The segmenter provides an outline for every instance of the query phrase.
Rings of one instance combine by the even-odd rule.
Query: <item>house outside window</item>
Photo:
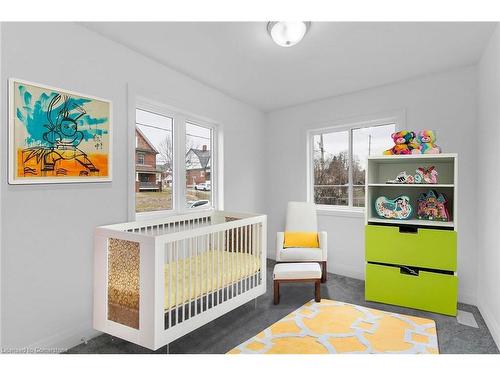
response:
[[[186,207],[191,208],[199,207],[204,205],[209,205],[212,200],[212,187],[211,178],[212,156],[212,139],[213,135],[211,129],[200,125],[188,122],[186,125],[186,156],[185,160],[186,180]]]
[[[310,149],[309,158],[309,200],[317,204],[319,209],[346,209],[359,210],[365,207],[365,173],[368,155],[382,155],[383,151],[393,146],[391,136],[396,129],[396,119],[385,120],[375,121],[366,121],[366,123],[355,123],[351,125],[341,125],[309,132],[309,145]]]
[[[167,181],[167,174],[171,174],[171,169],[170,165],[172,157],[172,132],[173,122],[172,118],[150,111],[142,109],[136,109],[136,121],[135,132],[136,146],[135,148],[136,160],[135,172],[138,177],[135,184],[135,204],[137,213],[156,211],[164,211],[171,210],[173,205],[172,196],[172,188]]]

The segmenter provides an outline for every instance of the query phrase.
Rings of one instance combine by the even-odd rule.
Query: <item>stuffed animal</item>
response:
[[[391,136],[395,144],[391,149],[384,151],[383,155],[400,155],[411,154],[413,149],[419,149],[419,144],[415,140],[415,133],[410,131],[403,130],[404,131],[394,132]]]
[[[418,148],[412,150],[412,153],[417,154],[438,154],[441,152],[441,148],[435,144],[436,137],[434,131],[430,130],[423,130],[418,133],[417,138],[419,144]]]
[[[437,184],[438,180],[438,173],[434,166],[432,166],[427,169],[426,169],[422,167],[417,168],[415,177],[416,178],[414,179],[419,181],[416,183]]]

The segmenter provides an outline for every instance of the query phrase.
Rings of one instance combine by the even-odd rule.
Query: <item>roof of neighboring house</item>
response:
[[[136,172],[152,172],[159,173],[163,172],[162,170],[151,166],[136,164]]]
[[[141,136],[151,149],[154,152],[157,154],[159,153],[157,149],[155,147],[149,140],[145,134],[141,131],[137,125],[136,126],[136,132]],[[150,150],[137,148],[137,150],[146,151],[150,151]]]
[[[191,148],[188,152],[187,155],[191,152],[195,154],[199,161],[202,169],[203,168],[204,169],[210,167],[210,157],[211,153],[210,150],[203,150]],[[194,169],[192,168],[187,168],[190,169]]]

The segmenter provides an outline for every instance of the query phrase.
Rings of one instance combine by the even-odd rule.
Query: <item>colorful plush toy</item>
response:
[[[383,155],[400,155],[411,154],[413,149],[419,149],[419,144],[415,140],[415,133],[410,131],[402,130],[404,131],[395,132],[391,136],[395,144],[391,149],[384,151]]]
[[[438,173],[434,166],[430,166],[429,168],[420,167],[416,169],[415,175],[410,175],[405,171],[400,172],[395,179],[386,181],[387,184],[438,184]]]
[[[397,197],[394,199],[390,199],[384,196],[378,197],[375,202],[375,209],[377,213],[381,218],[394,219],[402,220],[409,219],[413,211],[412,207],[410,203],[410,197],[402,195]]]
[[[423,192],[418,199],[417,215],[418,219],[428,220],[445,221],[450,221],[450,216],[447,207],[447,200],[444,194],[438,193],[434,190],[430,190],[427,194]]]
[[[418,183],[434,184],[437,184],[438,180],[438,173],[434,166],[432,166],[427,169],[426,169],[422,167],[417,168],[416,172],[415,179],[419,181]],[[418,175],[419,177],[416,176]]]
[[[434,144],[436,137],[434,131],[430,130],[423,130],[418,133],[417,138],[418,144],[419,142],[419,147],[412,150],[412,153],[417,154],[438,154],[441,152],[441,148]]]

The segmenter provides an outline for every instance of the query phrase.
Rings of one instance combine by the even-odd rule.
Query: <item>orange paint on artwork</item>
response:
[[[54,158],[48,149],[38,151],[39,155],[35,155],[23,163],[23,152],[26,160],[29,151],[18,149],[17,154],[17,178],[39,178],[48,177],[53,178],[78,177],[84,179],[87,177],[91,178],[108,177],[108,155],[99,153],[85,154],[78,154],[73,151],[67,150],[64,153],[65,158]]]

